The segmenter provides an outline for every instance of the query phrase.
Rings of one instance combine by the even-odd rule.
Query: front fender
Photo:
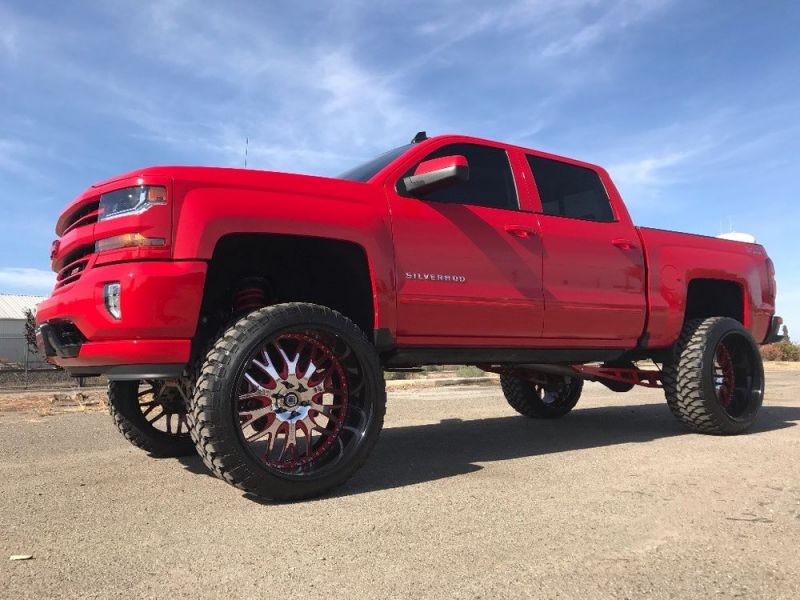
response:
[[[173,257],[178,260],[210,260],[220,239],[231,234],[272,234],[308,236],[349,242],[359,245],[364,251],[369,266],[375,317],[375,327],[395,330],[396,316],[393,250],[388,210],[379,185],[281,174],[270,174],[279,180],[277,184],[257,186],[227,186],[196,182],[175,182]]]

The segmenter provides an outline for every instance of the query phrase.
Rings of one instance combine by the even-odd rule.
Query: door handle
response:
[[[611,241],[612,245],[625,251],[630,251],[636,249],[637,247],[635,244],[628,240],[623,238],[616,238]]]
[[[536,232],[532,229],[523,226],[515,225],[506,225],[504,228],[507,233],[516,237],[521,238],[526,238],[535,236]]]

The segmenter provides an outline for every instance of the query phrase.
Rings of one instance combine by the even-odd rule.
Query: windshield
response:
[[[371,160],[353,168],[339,175],[338,178],[362,182],[366,182],[382,169],[412,147],[413,144],[408,144],[390,150]]]

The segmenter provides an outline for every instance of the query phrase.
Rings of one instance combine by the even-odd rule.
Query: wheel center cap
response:
[[[288,408],[293,408],[297,406],[299,402],[298,396],[294,393],[290,392],[285,395],[283,399],[284,405]]]

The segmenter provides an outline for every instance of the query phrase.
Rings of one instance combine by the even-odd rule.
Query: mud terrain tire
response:
[[[749,332],[735,319],[724,317],[691,320],[686,323],[669,359],[663,366],[663,380],[666,399],[673,414],[692,432],[720,435],[732,435],[746,430],[752,425],[762,404],[764,392],[764,375],[762,359],[757,345]]]
[[[266,499],[288,501],[316,497],[345,482],[362,466],[377,441],[383,423],[386,399],[384,380],[377,353],[361,330],[345,316],[326,307],[305,303],[287,303],[261,308],[239,319],[220,336],[205,358],[191,403],[192,435],[198,452],[214,475],[247,493]]]

